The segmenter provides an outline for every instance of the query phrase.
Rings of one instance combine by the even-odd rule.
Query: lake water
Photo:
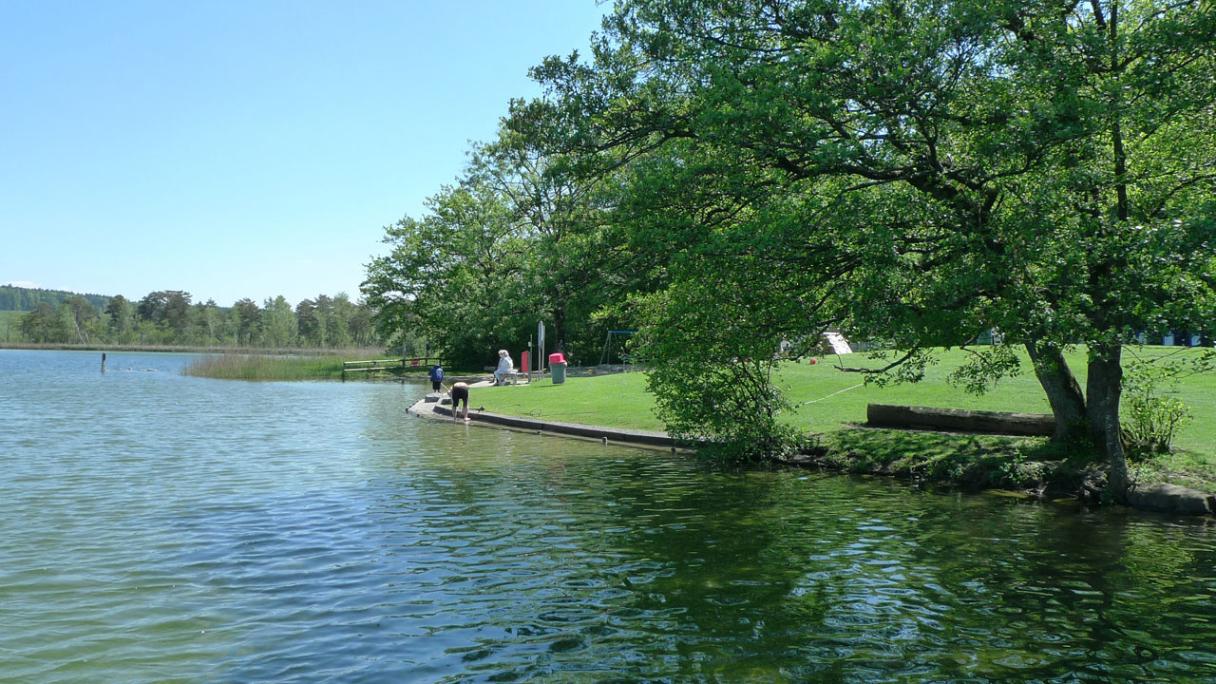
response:
[[[1138,679],[1216,681],[1216,526],[1208,522],[1113,511],[1094,513],[994,496],[931,493],[883,479],[857,479],[803,471],[735,472],[710,468],[684,456],[417,419],[405,414],[422,386],[366,383],[244,383],[183,377],[184,355],[110,354],[108,374],[100,375],[98,353],[0,351],[0,681],[180,682],[629,681],[860,681],[901,679]]]

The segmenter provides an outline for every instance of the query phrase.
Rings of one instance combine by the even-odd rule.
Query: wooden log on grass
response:
[[[867,404],[867,425],[873,427],[928,430],[1032,436],[1050,436],[1054,433],[1055,423],[1051,414],[1035,414],[1000,412],[875,404]]]

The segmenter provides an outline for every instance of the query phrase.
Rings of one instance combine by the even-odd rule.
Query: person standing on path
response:
[[[437,392],[441,391],[442,382],[444,378],[444,370],[440,364],[434,364],[429,372],[429,378],[432,384],[432,391]]]

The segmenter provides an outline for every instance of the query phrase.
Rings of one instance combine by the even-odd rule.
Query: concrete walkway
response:
[[[629,445],[676,450],[686,450],[690,446],[674,439],[664,432],[628,429],[549,421],[505,415],[470,409],[469,414],[470,422],[522,430]],[[424,418],[452,421],[452,410],[450,405],[442,405],[438,402],[427,402],[424,398],[411,406],[408,412]]]

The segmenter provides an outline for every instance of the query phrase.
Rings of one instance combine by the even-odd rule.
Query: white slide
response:
[[[824,335],[835,353],[839,355],[850,354],[852,351],[847,341],[841,333],[837,332],[825,332]]]

